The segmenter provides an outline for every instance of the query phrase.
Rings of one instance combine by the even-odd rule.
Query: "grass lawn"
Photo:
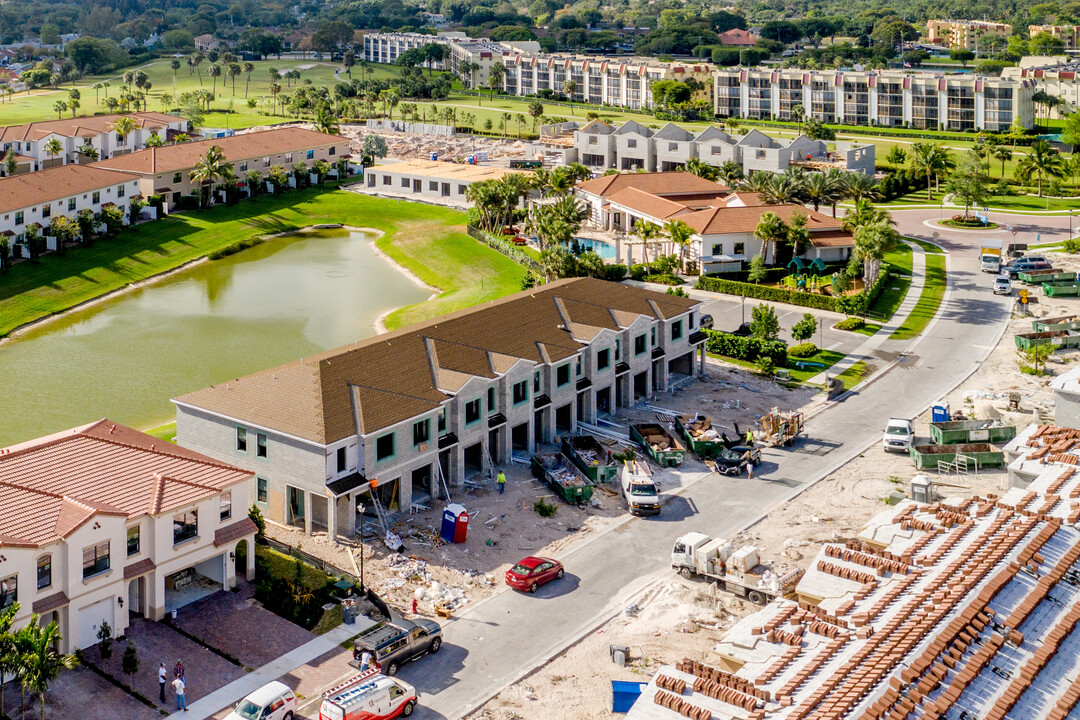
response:
[[[856,385],[863,381],[873,368],[864,361],[859,361],[843,372],[838,376],[842,382],[845,390],[849,390]]]
[[[379,248],[442,291],[437,299],[393,314],[391,327],[499,297],[519,288],[524,269],[502,255],[468,237],[464,232],[465,215],[458,211],[409,202],[368,197],[330,187],[294,191],[192,213],[177,214],[123,231],[113,240],[98,240],[90,247],[71,247],[62,257],[51,253],[34,262],[20,262],[0,277],[0,337],[21,325],[53,314],[199,258],[212,251],[241,240],[322,223],[342,223],[373,228],[385,232],[378,242]]]
[[[256,565],[259,576],[279,577],[289,579],[294,579],[296,572],[295,568],[297,559],[274,550],[264,545],[255,544]],[[333,581],[332,577],[321,570],[310,565],[303,564],[303,585],[314,592],[320,589],[329,581]]]
[[[154,437],[173,443],[176,435],[177,425],[175,421],[160,426],[144,430],[148,434]]]
[[[911,313],[901,326],[889,337],[893,339],[910,339],[920,334],[926,327],[935,315],[940,305],[945,292],[947,282],[945,264],[945,256],[941,254],[927,254],[926,259],[926,281],[919,299]]]
[[[787,368],[790,376],[793,380],[803,383],[819,374],[844,358],[845,354],[829,350],[821,349],[815,354],[805,358],[788,358]],[[800,370],[795,363],[806,363],[817,363],[825,367],[808,367]]]
[[[896,311],[906,295],[911,284],[912,262],[912,252],[910,246],[902,243],[884,256],[884,262],[892,266],[893,276],[869,309],[868,316],[886,323]],[[880,328],[880,324],[868,324],[856,332],[866,335],[872,335]]]
[[[922,248],[925,253],[932,253],[939,254],[943,253],[943,249],[940,247],[931,243],[915,238],[906,238],[908,242],[914,243]]]

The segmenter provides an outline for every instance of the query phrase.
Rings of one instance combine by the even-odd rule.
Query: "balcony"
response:
[[[583,377],[577,381],[576,386],[577,391],[582,391],[592,386],[591,378],[587,377]]]
[[[707,334],[701,330],[697,330],[689,335],[688,339],[689,345],[697,345],[707,340]]]
[[[458,443],[458,438],[455,433],[451,432],[438,437],[438,447],[440,451],[451,447]]]
[[[501,426],[506,423],[506,418],[504,414],[497,412],[488,416],[488,426],[490,430]]]
[[[620,362],[616,364],[616,376],[628,373],[630,371],[630,367],[628,363],[624,362]]]
[[[547,406],[551,404],[551,400],[549,396],[545,394],[539,394],[534,399],[534,409],[540,409]]]

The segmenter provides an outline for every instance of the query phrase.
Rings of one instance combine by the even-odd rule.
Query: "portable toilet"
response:
[[[464,543],[467,537],[468,521],[468,515],[466,510],[461,504],[448,504],[444,510],[441,531],[441,538],[448,543]]]
[[[932,422],[936,423],[939,422],[946,422],[952,419],[949,407],[946,403],[945,405],[934,405],[932,408]]]
[[[438,153],[436,152],[431,152],[429,157],[431,161],[437,161],[438,159]]]
[[[926,475],[920,474],[914,477],[911,482],[912,495],[912,499],[916,502],[929,504],[933,502],[934,490],[932,481]]]

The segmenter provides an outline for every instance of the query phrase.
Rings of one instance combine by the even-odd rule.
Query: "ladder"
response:
[[[369,484],[367,487],[367,494],[369,495],[371,504],[375,511],[376,516],[384,534],[389,534],[390,530],[385,511],[384,511],[375,491]],[[361,516],[360,525],[361,523],[360,531],[362,536],[363,530],[363,520]]]
[[[452,502],[448,484],[445,476],[442,470],[441,462],[437,460],[434,464],[439,486],[445,495],[447,502]]]
[[[483,449],[481,474],[489,479],[493,479],[495,476],[495,467],[488,449],[485,445]]]

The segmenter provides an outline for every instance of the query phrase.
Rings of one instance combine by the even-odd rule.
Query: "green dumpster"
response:
[[[1041,285],[1045,296],[1051,297],[1075,296],[1080,295],[1080,282],[1075,281],[1071,282],[1067,282],[1045,283]]]
[[[1047,332],[1020,334],[1016,335],[1014,339],[1017,348],[1021,350],[1026,350],[1038,345],[1051,344],[1060,347],[1073,347],[1075,342],[1068,331],[1049,331]]]
[[[593,435],[583,435],[579,436],[562,436],[562,453],[581,470],[594,484],[598,482],[610,482],[618,477],[620,470],[620,465],[612,458],[610,450],[606,449]]]
[[[934,445],[942,445],[972,443],[991,443],[998,444],[1007,442],[1016,436],[1016,426],[1007,426],[1000,420],[962,420],[930,423],[930,436]]]
[[[1069,315],[1053,318],[1046,318],[1033,320],[1032,325],[1033,332],[1040,332],[1066,330],[1076,330],[1080,329],[1080,316],[1074,315]]]
[[[630,439],[637,443],[661,467],[674,467],[682,464],[686,450],[685,446],[675,437],[663,427],[657,424],[630,424],[629,429]]]
[[[972,443],[969,444],[931,445],[913,446],[910,450],[910,457],[914,466],[919,469],[937,470],[939,462],[953,462],[959,454],[973,459],[979,467],[1003,467],[1005,463],[1004,453],[988,443]]]
[[[1045,270],[1035,270],[1018,273],[1018,278],[1021,282],[1031,285],[1045,283],[1051,283],[1073,281],[1077,281],[1077,273],[1070,271],[1066,271],[1051,269]]]

